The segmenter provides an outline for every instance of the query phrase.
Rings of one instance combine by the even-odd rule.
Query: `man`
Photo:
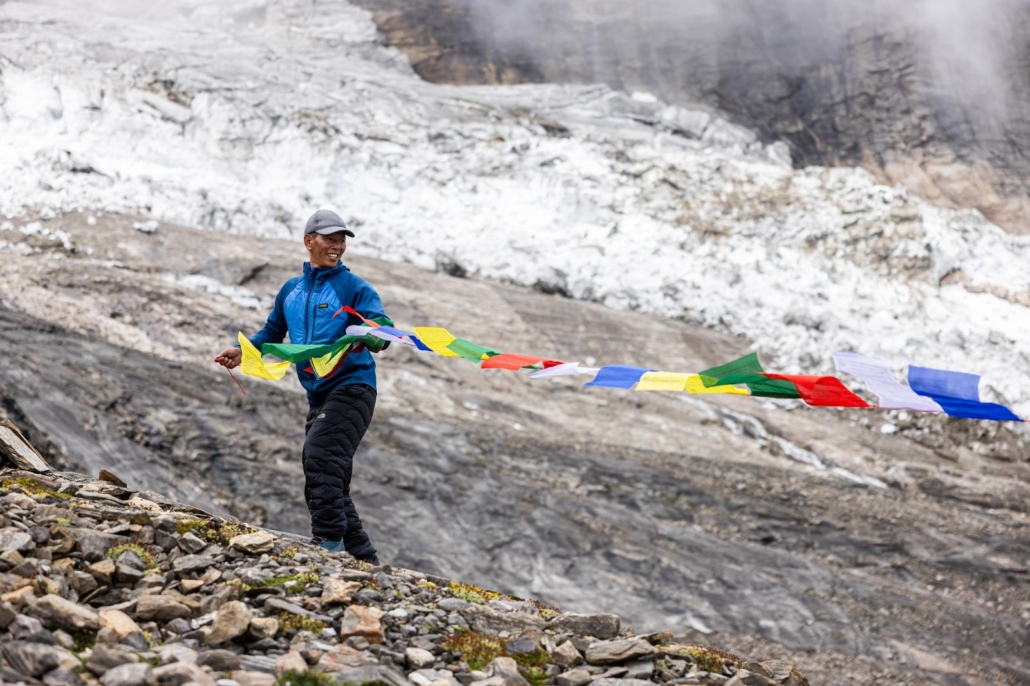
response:
[[[296,365],[300,381],[306,390],[310,409],[307,415],[303,462],[305,477],[305,497],[311,518],[314,541],[330,552],[345,550],[356,558],[378,565],[377,553],[363,528],[350,494],[353,456],[373,416],[376,397],[375,363],[371,355],[386,347],[387,343],[368,336],[367,343],[357,345],[340,362],[333,372],[319,379],[305,363]],[[362,323],[359,317],[339,311],[347,305],[367,319],[385,318],[380,297],[368,282],[352,273],[341,261],[346,248],[346,237],[355,235],[335,212],[320,209],[307,220],[303,240],[310,257],[302,275],[289,279],[280,290],[264,327],[250,341],[259,351],[264,343],[281,343],[288,333],[293,344],[330,344],[342,337],[349,325]],[[242,355],[238,347],[222,351],[214,360],[231,370],[240,364]]]

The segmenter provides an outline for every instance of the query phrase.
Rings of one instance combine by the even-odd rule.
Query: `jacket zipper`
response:
[[[310,305],[311,295],[317,278],[317,274],[312,274],[306,299],[305,309],[307,344],[313,344],[313,317],[310,310]]]

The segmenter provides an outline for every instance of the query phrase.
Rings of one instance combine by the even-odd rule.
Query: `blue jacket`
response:
[[[277,295],[274,306],[264,327],[249,340],[259,351],[264,343],[281,343],[288,332],[292,344],[330,344],[342,337],[349,325],[362,324],[360,319],[345,312],[332,316],[343,306],[348,305],[368,319],[385,316],[380,297],[367,281],[353,273],[341,263],[332,268],[313,268],[305,261],[303,275],[292,278],[285,283]],[[303,363],[296,365],[300,382],[307,391],[309,404],[321,404],[332,390],[342,385],[363,384],[376,388],[375,362],[371,353],[366,348],[358,352],[347,354],[340,367],[330,377],[320,379],[308,370],[309,364]]]

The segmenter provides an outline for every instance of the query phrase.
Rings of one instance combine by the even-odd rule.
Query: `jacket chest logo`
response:
[[[321,303],[323,304],[318,304],[317,307],[319,309],[326,309],[330,306],[329,305],[328,303]]]

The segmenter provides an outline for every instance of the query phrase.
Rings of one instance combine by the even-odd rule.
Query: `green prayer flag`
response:
[[[344,350],[363,337],[355,336],[344,336],[331,344],[311,345],[272,343],[263,344],[261,349],[262,355],[271,355],[285,361],[297,364],[311,359],[315,357],[322,357],[330,354],[334,355]]]
[[[482,360],[484,355],[491,357],[500,353],[499,352],[470,342],[461,338],[457,338],[447,346],[447,348],[468,360],[478,363]]]
[[[709,388],[721,385],[729,385],[746,384],[753,396],[760,397],[789,398],[801,398],[794,384],[788,381],[770,379],[762,375],[763,369],[756,353],[752,353],[717,367],[710,368],[699,373],[702,383]]]

